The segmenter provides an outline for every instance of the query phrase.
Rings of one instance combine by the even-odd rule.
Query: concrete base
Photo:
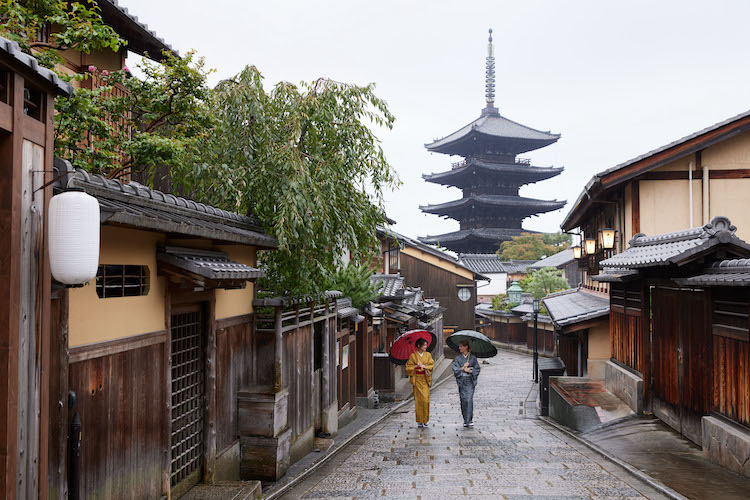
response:
[[[595,408],[584,405],[573,405],[569,403],[554,385],[550,382],[549,395],[549,416],[557,422],[567,427],[581,432],[585,432],[597,427],[601,424]]]
[[[346,426],[356,418],[357,413],[357,409],[356,404],[352,409],[348,404],[339,412],[338,421],[338,428],[340,429]]]
[[[643,380],[642,378],[610,361],[605,361],[605,388],[624,402],[637,414],[643,414]]]
[[[370,388],[366,396],[358,396],[356,399],[356,405],[359,406],[370,409],[375,409],[375,392],[373,388]]]
[[[231,446],[218,455],[217,453],[216,462],[216,481],[236,481],[240,480],[240,454],[241,456],[240,442],[238,441]]]
[[[314,427],[311,425],[307,430],[298,436],[290,446],[290,464],[293,464],[305,456],[313,450],[314,446]]]
[[[287,428],[276,437],[268,437],[256,436],[240,438],[241,454],[240,472],[242,480],[254,479],[275,481],[281,478],[290,465],[290,453],[291,429]]]
[[[587,378],[594,380],[605,380],[606,374],[606,363],[610,361],[607,360],[589,359],[587,361]]]
[[[332,404],[321,412],[321,432],[327,433],[334,437],[338,432],[338,401],[334,400]]]
[[[549,390],[549,416],[556,421],[570,428],[582,432],[586,432],[611,422],[633,415],[631,409],[618,398],[605,389],[602,381],[594,381],[587,378],[575,377],[550,377]]]
[[[702,417],[702,445],[704,458],[728,469],[735,473],[750,478],[750,431],[739,426],[715,417]]]

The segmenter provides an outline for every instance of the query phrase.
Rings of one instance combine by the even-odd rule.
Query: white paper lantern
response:
[[[56,280],[64,284],[83,284],[96,277],[99,259],[100,239],[100,210],[98,201],[93,197],[81,191],[67,191],[50,198],[48,219],[49,227],[49,253],[51,273]]]

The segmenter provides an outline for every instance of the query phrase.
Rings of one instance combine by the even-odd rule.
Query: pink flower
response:
[[[108,76],[109,74],[108,70],[104,70],[100,73],[104,76]]]
[[[128,67],[127,66],[123,66],[123,71],[128,72],[126,73],[130,73],[130,71]]]
[[[88,67],[88,71],[92,73],[93,73],[97,71],[97,67],[93,65],[91,65]]]

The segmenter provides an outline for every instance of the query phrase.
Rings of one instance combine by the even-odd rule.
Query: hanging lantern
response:
[[[99,259],[100,237],[100,210],[98,200],[82,191],[70,190],[52,197],[49,204],[48,222],[49,226],[49,255],[51,272],[54,279],[61,283],[70,285],[83,284],[96,277]]]
[[[614,249],[616,229],[606,228],[600,231],[601,239],[601,244],[602,248],[607,249]]]
[[[580,245],[577,245],[572,247],[574,259],[580,259],[582,256],[582,250]]]
[[[521,303],[522,296],[523,290],[520,286],[517,281],[513,281],[511,285],[507,290],[508,301],[510,304],[517,305]]]
[[[586,239],[585,242],[585,246],[586,254],[588,255],[592,255],[596,253],[596,240],[592,238],[590,239]]]

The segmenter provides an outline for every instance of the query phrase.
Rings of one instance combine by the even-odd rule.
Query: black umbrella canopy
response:
[[[448,346],[457,352],[460,352],[459,347],[459,343],[464,340],[468,341],[471,348],[471,353],[478,358],[489,358],[497,355],[497,350],[488,337],[478,332],[469,330],[462,330],[447,337],[446,342]]]

